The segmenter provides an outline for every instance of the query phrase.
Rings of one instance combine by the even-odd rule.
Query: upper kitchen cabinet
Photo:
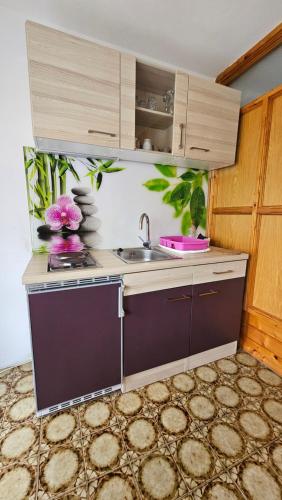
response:
[[[175,82],[175,74],[137,61],[136,66],[136,109],[135,120],[136,142],[136,148],[145,150],[151,147],[153,151],[172,153],[172,130],[174,110],[173,97]]]
[[[33,130],[36,145],[40,150],[100,157],[116,157],[122,160],[150,163],[159,163],[211,170],[233,164],[235,159],[240,102],[240,92],[201,78],[144,63],[131,54],[123,53],[97,44],[32,22],[27,22],[26,27]]]
[[[192,159],[203,160],[209,162],[218,162],[221,166],[225,166],[234,164],[235,160],[241,93],[235,90],[213,82],[209,80],[204,79],[190,75],[188,87],[187,120],[186,135],[185,156]]]
[[[31,22],[27,22],[26,27],[33,128],[34,136],[38,137],[104,146],[119,147],[120,143],[120,52],[65,33]]]

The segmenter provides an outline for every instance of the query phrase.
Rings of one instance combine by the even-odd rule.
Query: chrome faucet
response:
[[[146,221],[146,240],[144,240],[140,235],[139,238],[142,242],[144,247],[149,249],[151,248],[150,231],[150,222],[149,217],[146,213],[142,213],[140,217],[139,224],[139,229],[142,230],[143,228],[143,224],[144,218]]]

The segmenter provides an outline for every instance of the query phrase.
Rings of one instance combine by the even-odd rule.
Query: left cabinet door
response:
[[[31,22],[27,22],[26,27],[33,128],[34,136],[46,138],[63,140],[104,146],[119,147],[120,99],[120,52],[71,35]]]
[[[62,402],[70,400],[104,388],[110,387],[121,383],[121,321],[118,315],[118,284],[108,284],[110,285],[93,286],[29,294],[29,304],[37,404],[38,411]]]
[[[124,375],[127,376],[185,358],[189,355],[189,337],[191,321],[192,291],[192,286],[185,286],[176,288],[157,291],[126,296],[124,300],[125,308],[125,316],[123,324],[124,362]]]

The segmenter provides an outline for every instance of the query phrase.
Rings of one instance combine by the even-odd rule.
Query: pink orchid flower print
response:
[[[77,234],[74,234],[69,236],[66,238],[61,237],[63,236],[53,236],[51,242],[50,249],[50,253],[55,254],[74,252],[78,252],[84,249],[84,245]]]
[[[74,204],[73,200],[69,196],[63,195],[58,198],[56,203],[50,206],[46,211],[46,216],[45,214],[46,221],[50,226],[51,230],[56,231],[60,230],[64,226],[71,230],[77,230],[82,219],[82,215],[80,210],[78,206]]]

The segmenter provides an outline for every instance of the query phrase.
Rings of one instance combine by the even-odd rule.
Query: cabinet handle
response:
[[[171,302],[183,301],[187,300],[191,300],[192,297],[190,296],[183,295],[185,296],[174,298],[168,298],[168,301]]]
[[[107,132],[98,130],[90,129],[88,129],[88,134],[99,134],[106,135],[112,137],[116,137],[116,134],[114,133]]]
[[[218,294],[220,292],[215,290],[211,290],[208,292],[200,293],[199,296],[200,297],[212,295]]]
[[[199,147],[190,147],[190,150],[200,150],[204,152],[209,152],[210,150],[210,149]]]
[[[180,140],[179,149],[183,149],[183,134],[184,124],[182,123],[179,124],[180,130]]]
[[[226,274],[232,273],[235,271],[233,270],[228,270],[224,271],[213,271],[213,274],[217,275]]]

